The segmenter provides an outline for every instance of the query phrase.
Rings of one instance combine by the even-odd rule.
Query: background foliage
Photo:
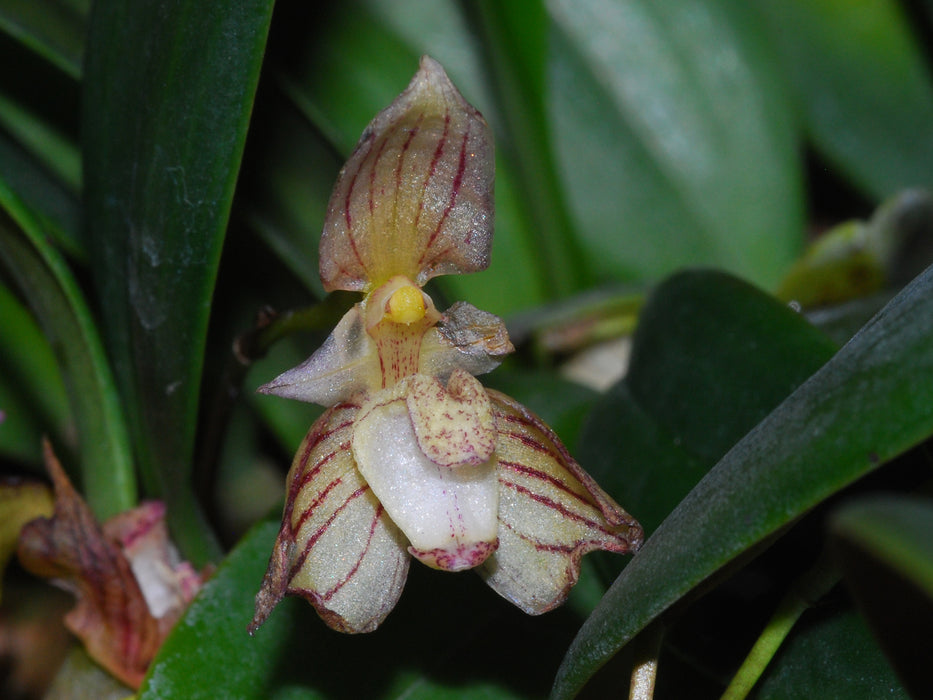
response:
[[[220,566],[159,654],[140,697],[563,697],[625,692],[632,660],[660,649],[657,697],[848,697],[930,695],[930,665],[913,663],[933,629],[929,435],[933,434],[933,271],[928,270],[933,204],[918,188],[933,186],[933,3],[922,0],[670,0],[555,0],[314,3],[248,0],[217,9],[196,1],[2,0],[0,12],[0,305],[0,463],[7,474],[39,473],[39,436],[48,433],[95,512],[103,518],[152,496],[167,501],[173,533],[188,559]],[[520,354],[488,379],[550,421],[585,466],[653,535],[632,562],[592,555],[568,607],[540,618],[526,618],[469,576],[447,576],[415,566],[401,603],[380,631],[364,638],[332,634],[301,601],[288,601],[252,639],[244,632],[277,526],[285,469],[319,408],[253,395],[254,388],[311,353],[348,300],[324,298],[317,272],[317,239],[334,176],[368,121],[407,84],[422,53],[433,55],[491,124],[497,140],[497,227],[491,267],[480,274],[436,280],[435,299],[463,299],[507,319]],[[640,307],[628,375],[602,393],[567,380],[558,365],[589,343],[629,330]],[[306,309],[252,335],[257,312]],[[834,230],[829,244],[800,259],[810,238],[849,219],[866,219]],[[622,358],[601,372],[621,376]]]

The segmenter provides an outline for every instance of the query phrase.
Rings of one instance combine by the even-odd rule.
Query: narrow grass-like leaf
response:
[[[487,54],[504,124],[504,149],[516,167],[516,180],[533,221],[534,246],[538,251],[547,284],[546,292],[552,299],[581,289],[589,277],[557,175],[545,111],[547,51],[550,22],[542,3],[533,1],[508,3],[486,2],[478,3],[479,23],[483,30]]]
[[[85,254],[81,233],[81,215],[79,197],[76,191],[46,169],[40,161],[21,144],[0,133],[0,178],[23,202],[33,213],[60,249],[73,258],[83,259]]]
[[[80,77],[85,24],[89,4],[88,0],[5,0],[0,9],[0,29],[12,36],[74,78]]]
[[[721,568],[833,494],[933,434],[933,356],[928,351],[933,341],[933,271],[931,267],[900,293],[837,354],[731,449],[666,519],[622,573],[570,647],[556,679],[554,694],[563,698],[580,689],[589,677],[648,623]]]
[[[3,320],[4,331],[0,336],[0,364],[5,370],[0,377],[0,454],[41,464],[41,438],[44,433],[58,440],[64,435],[70,420],[68,400],[53,350],[43,334],[35,319],[4,284],[0,283],[0,316]]]
[[[258,0],[208,7],[192,0],[141,5],[123,0],[96,2],[90,19],[82,117],[84,145],[87,229],[94,276],[102,303],[104,326],[147,491],[166,500],[173,532],[188,557],[200,563],[217,553],[191,492],[191,467],[206,330],[215,279],[270,20],[272,0]]]
[[[57,252],[46,242],[45,233],[31,215],[5,186],[0,186],[0,265],[8,276],[15,281],[22,295],[27,299],[56,354],[68,394],[73,418],[77,426],[81,453],[81,479],[86,500],[100,519],[135,506],[137,497],[135,476],[127,431],[116,388],[95,326],[85,301],[71,273]]]

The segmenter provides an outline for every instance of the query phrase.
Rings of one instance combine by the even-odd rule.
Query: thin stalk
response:
[[[740,700],[746,697],[755,685],[801,615],[838,582],[839,574],[828,556],[824,552],[813,567],[803,574],[789,590],[780,603],[746,658],[721,697],[721,700]]]

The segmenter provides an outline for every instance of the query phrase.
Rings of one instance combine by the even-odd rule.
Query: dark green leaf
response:
[[[656,617],[728,563],[833,494],[933,434],[933,321],[933,271],[931,267],[906,288],[829,361],[731,449],[668,517],[620,575],[570,648],[556,680],[555,694],[564,697],[579,689],[593,672]],[[637,514],[635,504],[627,504]]]
[[[713,271],[696,271],[675,275],[656,290],[643,310],[635,336],[628,377],[610,391],[591,413],[580,442],[579,456],[583,464],[652,532],[716,461],[793,390],[830,358],[837,347],[790,308],[738,279]]]
[[[0,9],[0,28],[76,79],[80,75],[85,23],[89,2],[85,0],[5,0]]]
[[[81,452],[81,475],[84,495],[97,516],[102,519],[136,505],[136,483],[126,426],[111,372],[100,340],[85,301],[73,277],[62,259],[46,241],[45,232],[14,195],[0,184],[0,265],[28,301],[56,355],[69,397],[73,419],[78,429]]]
[[[551,45],[549,106],[560,174],[592,274],[597,278],[655,280],[687,264],[714,264],[770,287],[797,253],[801,238],[802,198],[794,116],[768,52],[744,4],[679,0],[661,3],[566,1],[547,3],[555,25]]]
[[[880,0],[860,4],[857,10],[842,0],[756,0],[775,45],[779,48],[787,77],[793,87],[807,128],[818,150],[865,192],[878,198],[893,194],[904,187],[933,185],[933,86],[928,65],[903,12],[902,4],[892,0]]]
[[[933,675],[928,663],[933,621],[933,502],[916,498],[879,496],[843,507],[833,518],[832,529],[846,580],[870,625],[913,697],[929,697],[933,692]]]
[[[230,5],[209,5],[190,0],[143,4],[114,0],[94,4],[87,46],[83,123],[87,225],[94,273],[102,303],[108,347],[114,362],[147,492],[167,500],[173,532],[189,558],[201,563],[216,553],[190,490],[191,465],[208,316],[215,279],[271,15],[272,0],[251,0]]]
[[[82,259],[86,257],[81,236],[81,214],[78,194],[58,178],[50,174],[22,145],[0,134],[0,177],[34,214],[62,250],[73,257]]]

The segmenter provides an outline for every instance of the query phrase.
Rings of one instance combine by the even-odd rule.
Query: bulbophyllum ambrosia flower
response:
[[[307,360],[259,389],[263,392],[329,406],[307,434],[291,466],[283,521],[256,604],[251,631],[259,627],[286,593],[306,597],[329,626],[344,632],[372,632],[393,608],[401,593],[412,557],[431,567],[448,571],[474,569],[493,589],[529,614],[540,614],[561,604],[578,577],[581,556],[595,548],[624,553],[640,547],[643,529],[586,474],[542,420],[504,394],[484,388],[474,376],[492,370],[513,348],[500,318],[460,301],[441,314],[421,287],[433,276],[482,270],[488,265],[493,225],[493,148],[490,130],[480,113],[463,99],[438,63],[425,56],[409,87],[370,123],[340,174],[331,197],[320,246],[320,270],[325,289],[361,291],[365,297],[348,312],[320,348]]]

